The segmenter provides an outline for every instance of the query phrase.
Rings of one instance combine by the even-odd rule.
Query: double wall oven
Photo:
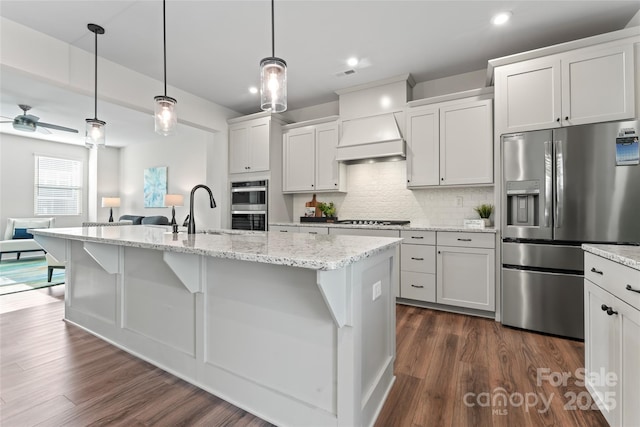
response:
[[[231,182],[231,229],[243,230],[266,231],[268,222],[268,180],[259,180],[253,181]]]

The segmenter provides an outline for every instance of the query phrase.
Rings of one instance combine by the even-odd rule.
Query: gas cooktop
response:
[[[410,224],[410,220],[340,220],[336,222],[340,224],[363,225],[406,225]]]

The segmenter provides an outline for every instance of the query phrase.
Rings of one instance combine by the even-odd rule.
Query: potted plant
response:
[[[328,203],[320,202],[318,206],[318,207],[321,211],[322,212],[324,217],[326,217],[328,222],[331,222],[336,220],[337,218],[335,216],[336,212],[336,208],[333,202]]]
[[[474,209],[481,219],[483,219],[485,223],[485,226],[490,226],[491,224],[490,217],[493,212],[494,206],[490,204],[481,204],[481,205],[474,207]]]

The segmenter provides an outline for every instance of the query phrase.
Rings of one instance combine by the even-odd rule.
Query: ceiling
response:
[[[277,0],[275,4],[275,54],[288,62],[288,109],[295,109],[337,100],[336,90],[410,72],[418,82],[484,69],[490,59],[616,30],[623,28],[640,8],[639,1],[427,1],[368,0],[350,1]],[[248,88],[259,84],[259,59],[271,55],[270,1],[167,0],[167,79],[169,84],[243,114],[258,112],[259,95],[249,93]],[[86,28],[87,23],[97,23],[107,30],[98,40],[100,56],[158,80],[163,80],[162,31],[162,4],[160,0],[117,1],[85,0],[59,1],[1,0],[0,7],[1,16],[93,53],[94,36]],[[66,120],[62,125],[84,129],[84,117],[91,115],[93,99],[36,82],[32,85],[25,76],[7,76],[3,73],[0,89],[0,115],[11,117],[20,114],[17,103],[35,104],[31,113],[41,117],[42,121]],[[120,111],[121,119],[131,127],[153,127],[151,116],[136,112]],[[493,14],[506,10],[513,13],[512,19],[505,26],[495,27],[489,22]],[[361,58],[360,65],[349,67],[345,61],[352,56]],[[351,67],[357,72],[348,76],[338,75]],[[11,125],[2,125],[0,132],[10,132]],[[71,124],[67,123],[74,114],[80,118]]]

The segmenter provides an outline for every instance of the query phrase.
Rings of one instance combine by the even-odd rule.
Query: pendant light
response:
[[[272,41],[272,56],[262,59],[260,63],[261,87],[261,110],[270,110],[276,113],[285,111],[287,108],[287,67],[286,62],[282,59],[275,57],[275,38],[274,15],[274,0],[271,0]]]
[[[89,30],[95,34],[95,63],[94,86],[94,119],[86,119],[85,145],[89,148],[97,147],[105,147],[105,132],[106,122],[102,121],[97,118],[97,64],[98,60],[97,45],[98,34],[104,34],[105,32],[104,28],[96,24],[89,23],[87,26]]]
[[[166,7],[165,0],[163,0],[163,34],[164,56],[164,95],[161,95],[154,97],[155,103],[154,115],[155,119],[155,132],[165,136],[171,135],[174,131],[177,124],[177,113],[176,108],[177,100],[171,97],[167,96],[166,65]]]

